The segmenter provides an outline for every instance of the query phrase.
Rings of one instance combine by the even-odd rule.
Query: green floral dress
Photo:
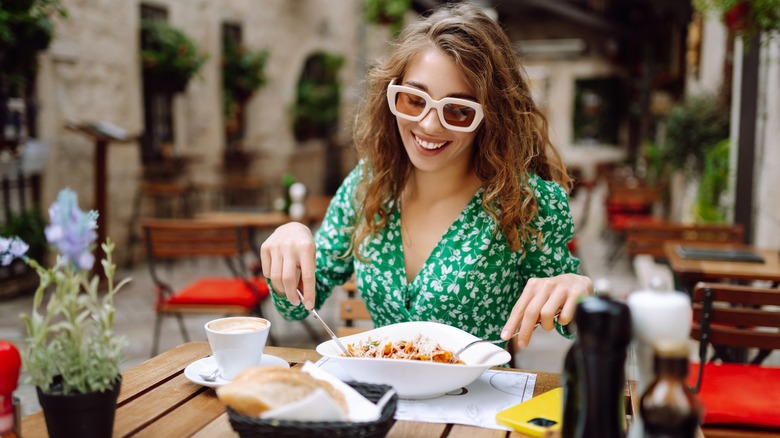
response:
[[[452,325],[481,338],[498,338],[501,330],[529,278],[554,276],[565,273],[577,273],[579,260],[571,255],[566,245],[573,235],[573,224],[566,193],[560,185],[531,174],[529,181],[538,202],[538,214],[533,223],[543,234],[541,247],[535,238],[524,244],[524,250],[514,251],[508,248],[504,235],[496,229],[496,223],[481,207],[483,192],[480,188],[459,216],[444,234],[413,281],[407,283],[402,245],[400,212],[396,210],[389,216],[388,225],[365,246],[366,260],[362,262],[351,255],[344,257],[350,244],[350,232],[355,216],[353,202],[362,169],[359,165],[344,181],[334,197],[321,226],[315,234],[316,252],[316,309],[330,296],[334,287],[343,284],[355,273],[357,286],[377,327],[408,321],[432,321]],[[305,318],[309,312],[302,306],[293,306],[284,298],[272,293],[274,304],[283,317],[293,320]]]

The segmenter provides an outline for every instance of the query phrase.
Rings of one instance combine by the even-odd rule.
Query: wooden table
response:
[[[123,379],[113,433],[113,437],[169,437],[192,436],[197,438],[216,437],[237,437],[231,426],[223,404],[218,399],[212,389],[192,383],[183,374],[185,367],[196,360],[211,355],[208,342],[189,342],[156,356],[122,373]],[[406,421],[397,421],[389,433],[388,437],[461,437],[522,438],[527,436],[521,433],[454,424],[442,424]],[[308,361],[316,362],[321,357],[315,350],[267,346],[265,352],[285,359],[295,368]],[[737,430],[724,428],[704,428],[704,434],[699,433],[697,437],[780,437],[779,432]],[[43,413],[39,411],[23,418],[21,432],[24,437],[48,437]],[[556,373],[527,371],[537,375],[534,391],[535,396],[560,386],[560,375]],[[626,412],[628,416],[637,411],[639,398],[636,394],[636,382],[628,381],[626,388]]]
[[[234,211],[212,211],[200,213],[196,215],[196,219],[205,221],[242,226],[257,229],[269,229],[278,227],[293,220],[288,215],[279,211],[253,211],[238,210]],[[327,196],[320,197],[309,197],[305,200],[306,212],[306,217],[301,221],[307,225],[312,226],[322,221],[324,217],[331,198]]]
[[[210,354],[210,349],[207,342],[190,342],[154,357],[124,372],[114,427],[113,437],[137,436],[142,437],[237,437],[230,424],[224,407],[212,389],[192,383],[183,374],[184,368],[191,363]],[[526,437],[522,434],[469,426],[397,421],[388,436],[393,437],[426,436],[513,437]],[[314,350],[266,346],[266,352],[285,359],[294,366],[299,366],[307,361],[316,362],[320,357]],[[40,411],[22,419],[22,437],[46,437],[47,433],[44,417]],[[561,385],[558,373],[538,372],[534,392],[535,396]]]
[[[780,283],[780,250],[774,249],[759,248],[754,246],[723,243],[698,243],[666,242],[663,247],[671,268],[686,290],[691,291],[694,284],[699,281],[722,281],[726,280],[745,281],[762,280]],[[683,258],[678,254],[677,249],[681,245],[695,247],[734,250],[746,250],[754,252],[764,257],[764,262],[737,262],[712,260],[690,259]]]

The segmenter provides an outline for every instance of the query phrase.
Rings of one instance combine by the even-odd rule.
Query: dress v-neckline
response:
[[[446,229],[425,259],[420,268],[411,281],[409,281],[406,268],[406,256],[403,241],[403,233],[401,219],[401,212],[400,208],[396,209],[394,213],[394,220],[397,226],[398,231],[395,236],[395,243],[399,249],[397,253],[400,254],[400,264],[402,271],[402,279],[404,286],[414,284],[420,276],[420,274],[429,264],[432,256],[439,251],[443,241],[456,229],[458,224],[462,222],[465,216],[465,212],[472,208],[475,203],[481,199],[483,188],[480,186],[475,193],[453,221]]]

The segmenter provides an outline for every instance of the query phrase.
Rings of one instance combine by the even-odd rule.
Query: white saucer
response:
[[[227,384],[231,380],[226,380],[218,376],[216,380],[211,382],[207,381],[200,377],[200,374],[210,374],[217,366],[214,356],[210,356],[196,361],[190,364],[185,368],[184,373],[185,377],[192,382],[201,385],[214,388]],[[269,354],[263,354],[259,365],[260,367],[275,366],[279,366],[289,368],[289,363],[283,359]]]

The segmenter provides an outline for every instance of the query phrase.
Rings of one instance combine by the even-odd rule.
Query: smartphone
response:
[[[563,412],[563,388],[558,387],[501,411],[496,414],[496,421],[501,424],[512,428],[516,431],[521,432],[533,437],[544,437],[547,432],[561,431]]]

